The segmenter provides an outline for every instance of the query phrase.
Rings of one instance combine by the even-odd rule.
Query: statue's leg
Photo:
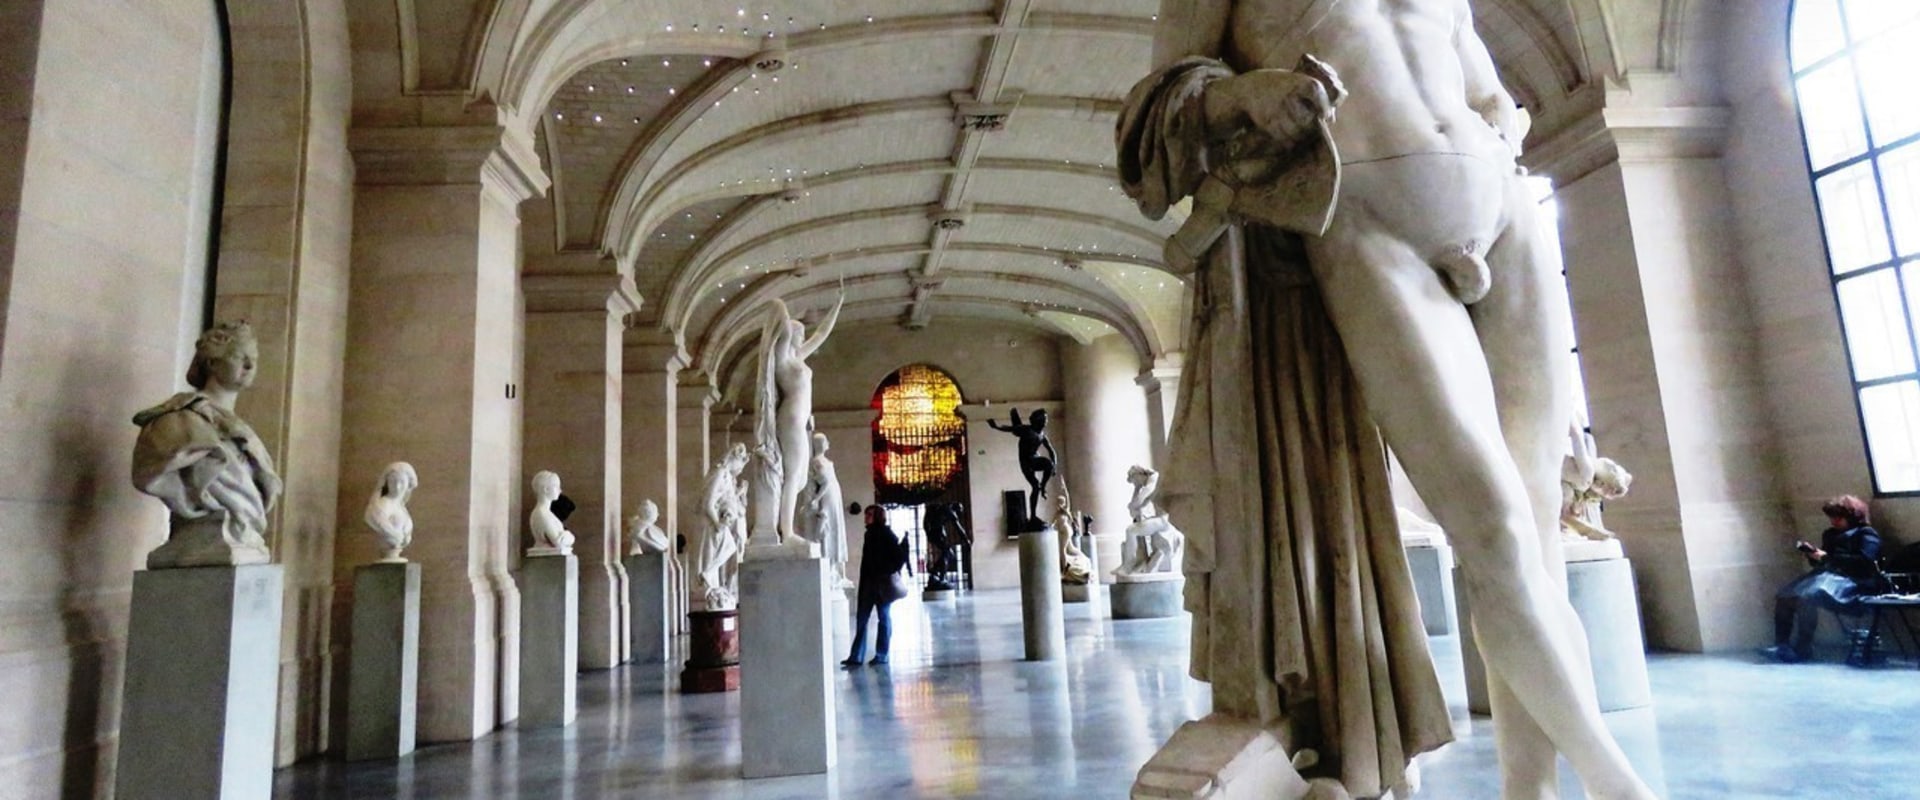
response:
[[[1390,232],[1400,220],[1384,220],[1369,213],[1364,200],[1347,203],[1326,236],[1308,242],[1315,275],[1376,422],[1459,551],[1462,573],[1475,599],[1476,631],[1489,671],[1503,676],[1513,696],[1586,780],[1595,797],[1651,797],[1603,726],[1589,681],[1583,681],[1586,658],[1565,626],[1566,593],[1546,570],[1529,483],[1522,475],[1505,443],[1492,375],[1472,318],[1450,293],[1424,255],[1437,243],[1409,244]],[[1501,754],[1523,764],[1539,760],[1541,749]]]
[[[1564,599],[1567,578],[1558,528],[1563,487],[1560,482],[1567,422],[1572,418],[1572,327],[1560,257],[1545,236],[1537,205],[1524,183],[1516,177],[1507,182],[1506,210],[1513,217],[1486,257],[1494,283],[1484,299],[1469,308],[1492,376],[1504,440],[1528,490],[1543,567]],[[1525,711],[1505,680],[1490,675],[1489,688],[1507,798],[1550,798],[1558,795],[1552,751],[1538,722]],[[1548,609],[1567,633],[1573,657],[1571,671],[1576,690],[1590,698],[1594,693],[1588,643],[1580,621],[1569,603],[1559,603]]]
[[[1044,471],[1038,469],[1023,474],[1030,486],[1029,501],[1029,519],[1038,519],[1037,508],[1042,496],[1045,484]]]

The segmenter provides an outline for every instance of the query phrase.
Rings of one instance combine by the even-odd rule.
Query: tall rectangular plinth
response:
[[[1043,661],[1061,658],[1065,651],[1063,604],[1058,533],[1053,527],[1047,527],[1036,531],[1022,532],[1019,537],[1019,564],[1021,583],[1021,605],[1026,661]]]
[[[397,562],[365,565],[355,569],[347,724],[346,758],[353,761],[402,757],[415,749],[417,703],[421,566],[415,563]]]
[[[669,641],[670,631],[669,622],[671,585],[667,553],[626,556],[625,563],[630,595],[629,602],[631,617],[631,643],[632,661],[641,664],[661,664],[667,661],[670,650]]]
[[[233,800],[270,797],[272,791],[283,581],[283,568],[276,564],[231,567],[200,567],[135,572],[129,626],[115,796],[121,800],[175,800],[182,798]]]
[[[788,558],[761,556],[751,549],[741,568],[741,747],[744,778],[755,778],[826,773],[837,761],[829,606],[826,561],[817,557]]]
[[[528,556],[525,561],[521,591],[521,641],[519,687],[520,712],[519,723],[521,728],[561,727],[571,724],[576,718],[579,635],[579,562],[575,555]]]

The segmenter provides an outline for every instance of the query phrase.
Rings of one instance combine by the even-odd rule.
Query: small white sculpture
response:
[[[1601,516],[1602,503],[1627,495],[1633,476],[1613,459],[1597,456],[1593,440],[1577,419],[1570,429],[1571,451],[1563,460],[1561,525],[1563,538],[1569,542],[1614,540],[1617,536],[1604,526]]]
[[[380,546],[383,563],[402,563],[407,560],[400,553],[412,541],[413,521],[407,506],[411,495],[418,485],[418,478],[414,467],[406,462],[394,462],[386,467],[366,506],[364,519]]]
[[[1077,543],[1080,533],[1077,517],[1071,506],[1070,496],[1063,481],[1058,484],[1059,491],[1055,495],[1055,510],[1051,522],[1059,537],[1062,582],[1068,584],[1088,584],[1091,579],[1094,564]]]
[[[666,532],[657,525],[660,514],[659,506],[651,499],[642,501],[635,515],[629,518],[628,525],[630,539],[628,555],[649,555],[668,552],[671,546]]]
[[[729,610],[736,607],[738,594],[738,563],[747,541],[745,512],[747,487],[740,477],[750,457],[744,444],[734,444],[709,472],[702,499],[705,529],[694,564],[695,582],[693,593],[705,611]]]
[[[264,442],[232,409],[240,392],[252,385],[257,373],[258,345],[249,324],[241,322],[219,324],[200,335],[185,379],[194,391],[178,393],[161,404],[136,413],[132,421],[141,428],[132,453],[131,478],[135,488],[162,501],[171,513],[168,541],[147,555],[148,569],[267,563],[272,559],[263,534],[283,487]]]
[[[1139,580],[1146,577],[1175,576],[1180,574],[1185,537],[1171,522],[1168,516],[1153,505],[1151,498],[1159,485],[1159,472],[1144,466],[1134,466],[1128,470],[1128,481],[1134,488],[1128,507],[1132,521],[1126,531],[1122,565],[1114,573],[1120,580]]]
[[[832,584],[836,587],[847,588],[853,585],[844,574],[848,551],[842,492],[834,465],[827,455],[831,443],[823,433],[813,433],[813,450],[808,481],[802,492],[798,522],[800,535],[820,546],[822,554],[830,564]]]
[[[551,505],[561,495],[561,484],[559,476],[553,472],[544,470],[536,473],[531,482],[535,499],[529,514],[529,528],[533,536],[534,545],[526,552],[528,556],[566,555],[571,553],[575,538],[551,509]]]
[[[791,316],[783,300],[772,300],[761,337],[762,369],[756,395],[756,450],[764,450],[761,469],[757,471],[754,480],[768,485],[754,496],[759,502],[762,492],[773,499],[774,541],[764,543],[790,545],[799,541],[795,536],[799,497],[809,471],[801,466],[809,460],[812,407],[812,371],[805,361],[825,343],[833,328],[845,298],[840,299],[809,337],[803,324]],[[755,534],[764,537],[768,534],[756,525]],[[765,514],[756,510],[756,523]]]

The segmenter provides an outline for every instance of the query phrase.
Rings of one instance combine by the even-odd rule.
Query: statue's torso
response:
[[[1468,103],[1456,31],[1470,24],[1461,0],[1238,0],[1229,26],[1226,59],[1235,69],[1294,68],[1301,52],[1311,53],[1333,67],[1350,93],[1337,112],[1332,132],[1343,162],[1364,161],[1414,153],[1446,152],[1471,154],[1511,162],[1512,150]],[[1297,32],[1299,19],[1326,14],[1304,37]]]

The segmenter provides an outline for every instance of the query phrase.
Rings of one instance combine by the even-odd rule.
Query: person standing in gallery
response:
[[[874,505],[866,510],[866,522],[857,592],[854,638],[848,658],[841,665],[850,669],[860,666],[865,653],[868,619],[877,609],[878,619],[874,657],[867,664],[878,665],[888,663],[891,631],[890,608],[892,603],[906,596],[908,589],[902,570],[908,568],[909,548],[885,522],[883,510]]]

